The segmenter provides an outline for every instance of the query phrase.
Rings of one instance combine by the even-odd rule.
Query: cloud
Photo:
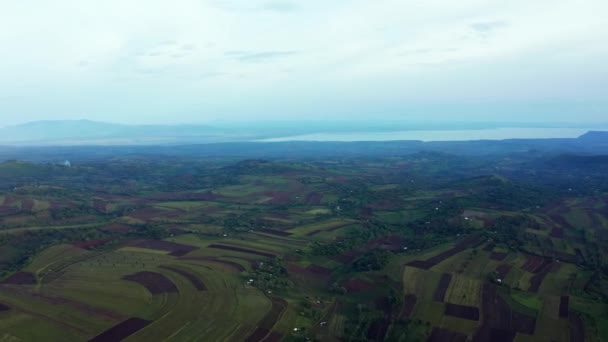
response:
[[[298,52],[294,51],[272,51],[254,52],[234,51],[230,51],[225,53],[228,56],[236,56],[236,60],[237,59],[242,62],[265,62],[274,59],[295,55]]]
[[[297,11],[298,7],[295,3],[286,1],[272,1],[270,2],[264,3],[260,8],[267,11],[281,12],[282,13],[292,12]]]
[[[471,27],[474,30],[481,33],[487,33],[498,29],[505,28],[509,26],[509,23],[505,21],[491,21],[487,22],[480,22],[472,24]]]

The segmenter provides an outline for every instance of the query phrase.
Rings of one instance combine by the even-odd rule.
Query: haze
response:
[[[398,0],[274,1],[116,1],[22,1],[2,1],[0,15],[3,29],[0,33],[0,126],[47,119],[84,119],[132,124],[204,123],[216,120],[236,121],[324,119],[399,120],[506,121],[595,122],[604,119],[608,89],[608,16],[608,4],[605,0],[415,1]]]

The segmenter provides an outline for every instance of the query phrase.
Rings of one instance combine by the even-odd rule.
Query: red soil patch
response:
[[[243,253],[256,255],[265,257],[270,258],[275,258],[276,256],[275,254],[248,249],[239,247],[231,246],[216,244],[212,244],[207,247],[209,248],[218,249],[232,251]]]
[[[170,280],[160,273],[144,271],[122,277],[122,279],[130,281],[136,282],[145,287],[151,294],[172,293],[178,292],[176,285]]]
[[[34,206],[34,201],[29,199],[22,199],[21,204],[21,210],[24,211],[28,211],[28,212],[32,211],[32,210]]]
[[[10,307],[2,303],[0,303],[0,312],[6,311],[10,310]]]
[[[108,202],[101,200],[96,200],[98,199],[94,200],[93,200],[92,204],[93,208],[99,212],[105,213],[107,210],[107,208]]]
[[[78,206],[74,203],[62,200],[54,200],[50,202],[50,208],[51,210],[55,210],[65,208],[75,208]]]
[[[160,268],[169,270],[178,274],[189,280],[192,285],[199,291],[206,291],[208,290],[206,286],[200,278],[199,278],[195,275],[179,268],[168,266],[159,266]]]
[[[285,237],[292,235],[292,233],[284,231],[277,230],[273,229],[264,228],[262,229],[257,229],[258,232]]]
[[[262,342],[278,342],[282,340],[284,336],[284,335],[276,331],[271,331],[266,338],[263,339]]]
[[[367,337],[368,341],[384,341],[386,334],[391,323],[390,316],[385,315],[384,319],[375,320],[370,326],[367,332]]]
[[[477,236],[471,236],[466,238],[462,241],[452,248],[433,257],[425,261],[417,260],[411,262],[406,265],[427,270],[450,257],[455,255],[461,252],[470,247],[478,245],[482,242],[481,238]]]
[[[102,228],[102,230],[116,232],[126,232],[132,230],[133,228],[134,227],[122,224],[113,224]]]
[[[399,315],[400,320],[401,319],[406,319],[410,317],[413,312],[415,305],[416,305],[417,299],[416,295],[410,294],[407,295],[405,295],[402,309]]]
[[[469,320],[478,321],[480,316],[479,312],[479,308],[471,306],[459,305],[455,304],[447,303],[445,309],[445,315],[452,316]]]
[[[313,236],[323,232],[331,232],[337,230],[346,226],[352,225],[352,223],[348,222],[350,223],[344,223],[330,228],[324,229],[317,229],[310,232],[305,235],[309,236]]]
[[[265,328],[261,328],[259,327],[251,333],[245,341],[246,342],[257,342],[265,340],[266,337],[269,336],[270,330]]]
[[[81,241],[72,243],[72,245],[79,248],[88,249],[98,247],[106,244],[109,242],[115,240],[112,238],[107,238],[105,239],[91,240],[85,241]]]
[[[2,284],[27,285],[33,285],[37,283],[36,278],[34,274],[30,272],[17,272],[9,277],[3,281],[2,280]]]
[[[323,195],[315,192],[311,192],[313,193],[309,193],[306,197],[305,202],[307,205],[319,205],[321,204],[322,196]]]
[[[128,216],[141,220],[146,221],[158,218],[179,218],[182,214],[181,212],[174,210],[165,210],[153,208],[144,208],[135,211],[128,214]]]
[[[556,238],[560,238],[563,239],[564,237],[564,231],[562,228],[554,227],[549,235]]]
[[[347,293],[352,293],[370,290],[374,288],[374,284],[366,280],[362,279],[354,278],[356,279],[351,279],[344,282],[343,282],[342,286],[349,292]]]
[[[271,330],[279,319],[285,310],[287,309],[288,303],[284,300],[280,298],[271,298],[272,305],[271,309],[258,324],[258,328],[251,334],[248,337],[245,341],[250,342],[256,342],[265,340],[269,335]]]
[[[288,204],[292,202],[290,196],[291,198],[292,193],[287,191],[264,191],[263,194],[272,198],[266,202],[265,203],[277,205],[281,205]]]
[[[571,312],[569,315],[570,331],[570,342],[585,342],[585,334],[584,323],[581,317],[576,314]]]
[[[120,341],[124,339],[147,326],[152,321],[145,320],[138,318],[130,318],[109,329],[97,336],[88,341],[91,342],[111,342]]]
[[[498,265],[495,270],[498,274],[498,278],[500,279],[504,279],[508,274],[512,268],[512,265],[510,264],[500,264],[502,265]]]
[[[183,256],[195,250],[200,249],[198,247],[165,241],[159,240],[140,240],[132,243],[128,246],[135,247],[156,250],[166,251],[170,252],[169,254],[173,256]]]
[[[306,271],[307,270],[312,273],[319,275],[325,276],[329,276],[332,274],[332,270],[325,267],[313,264],[310,265],[306,267]]]
[[[434,301],[443,302],[446,293],[452,278],[452,275],[447,273],[443,273],[441,276],[439,283],[434,293],[433,298]]]
[[[568,318],[569,316],[569,296],[561,296],[560,298],[559,317],[562,318]]]
[[[541,271],[545,266],[551,262],[549,259],[542,257],[533,255],[529,255],[528,254],[526,263],[521,267],[524,270],[533,273],[537,273]]]
[[[498,261],[502,261],[503,260],[507,257],[508,253],[502,252],[492,252],[490,255],[490,259]]]
[[[20,201],[20,199],[18,197],[12,196],[9,195],[4,198],[4,205],[9,205],[14,204]]]
[[[205,192],[168,192],[156,194],[152,195],[148,197],[149,199],[165,201],[215,201],[220,200],[226,198],[224,196],[218,195],[210,191]]]
[[[548,264],[543,267],[543,269],[536,274],[530,279],[530,286],[528,290],[528,292],[537,293],[542,282],[546,276],[551,270],[553,266],[551,265],[553,264]]]
[[[381,249],[394,252],[402,252],[403,248],[406,244],[406,240],[400,236],[396,235],[390,235],[375,239],[366,244],[361,250]]]
[[[204,261],[218,263],[228,266],[234,269],[238,272],[243,272],[247,269],[246,268],[240,264],[236,262],[221,259],[213,257],[182,257],[178,259],[180,260],[189,261]]]
[[[521,333],[533,335],[535,330],[536,318],[531,317],[512,310],[508,304],[500,295],[498,291],[498,286],[487,283],[483,285],[482,296],[482,306],[481,311],[483,314],[483,324],[474,336],[473,341],[512,341],[515,337],[516,333]]]
[[[0,215],[11,215],[19,213],[19,212],[18,208],[10,206],[0,206]]]
[[[467,335],[460,333],[451,331],[446,329],[434,327],[431,334],[427,340],[427,342],[467,342]]]

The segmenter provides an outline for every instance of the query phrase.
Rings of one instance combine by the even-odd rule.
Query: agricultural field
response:
[[[12,161],[0,163],[0,341],[527,341],[608,341],[608,189],[603,172],[579,167],[562,173],[545,161],[552,156],[465,157],[436,153],[422,152],[389,157],[250,160],[214,158],[135,156],[76,162],[70,167]],[[583,184],[571,185],[574,169]],[[543,176],[541,180],[531,179],[530,169]]]

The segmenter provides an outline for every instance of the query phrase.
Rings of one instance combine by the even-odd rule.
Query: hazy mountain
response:
[[[58,120],[56,121],[37,121],[19,125],[0,128],[0,144],[47,144],[51,143],[64,144],[132,144],[167,143],[180,141],[187,142],[202,142],[211,138],[215,139],[217,135],[227,133],[204,125],[176,125],[172,126],[156,125],[125,125],[83,120]]]

